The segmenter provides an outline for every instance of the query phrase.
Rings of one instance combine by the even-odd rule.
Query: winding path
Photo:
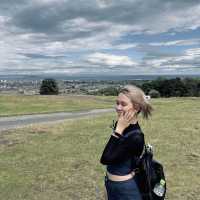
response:
[[[75,112],[64,112],[45,114],[41,114],[25,115],[21,116],[5,117],[0,117],[0,131],[4,131],[6,130],[19,128],[27,125],[41,123],[47,123],[51,122],[52,123],[57,122],[68,119],[80,118],[88,116],[94,116],[99,115],[105,113],[112,112],[115,110],[113,109],[92,109],[94,110]]]

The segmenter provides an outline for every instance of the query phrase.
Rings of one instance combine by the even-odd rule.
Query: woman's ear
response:
[[[133,108],[136,113],[139,113],[141,109],[139,104],[134,104]]]

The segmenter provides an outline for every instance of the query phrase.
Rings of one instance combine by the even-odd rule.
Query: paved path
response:
[[[62,120],[77,118],[79,118],[87,116],[94,116],[105,113],[112,112],[115,110],[113,109],[93,109],[95,110],[76,112],[65,112],[46,114],[40,114],[28,115],[9,117],[0,117],[0,131],[18,128],[21,127],[32,124],[41,123],[58,122]]]

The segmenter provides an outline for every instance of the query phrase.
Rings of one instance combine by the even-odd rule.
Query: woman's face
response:
[[[127,96],[122,93],[120,93],[117,98],[116,101],[116,106],[115,108],[118,115],[119,117],[121,113],[124,113],[130,110],[133,110],[131,111],[135,112],[135,110],[131,101]]]

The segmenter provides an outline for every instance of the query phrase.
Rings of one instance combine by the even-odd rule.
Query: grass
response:
[[[113,98],[108,97],[94,96],[77,96],[73,95],[63,96],[58,96],[50,95],[46,96],[36,95],[32,96],[20,95],[1,95],[0,98],[0,116],[6,116],[19,115],[26,114],[43,113],[60,112],[64,111],[69,112],[73,111],[88,110],[96,108],[110,108],[113,104]]]
[[[99,199],[103,200],[103,181],[105,168],[99,162],[100,157],[105,144],[108,139],[111,132],[110,125],[115,116],[114,113],[104,115],[93,118],[86,118],[66,121],[55,125],[33,125],[26,128],[3,132],[0,135],[0,189],[1,199],[6,200],[73,200],[92,200]],[[141,120],[140,124],[145,134],[146,142],[150,142],[154,147],[155,157],[164,164],[167,181],[168,190],[166,199],[175,200],[200,200],[199,188],[200,144],[199,134],[200,130],[200,102],[198,98],[171,98],[169,99],[163,99],[153,100],[153,104],[155,109],[151,120],[147,121]]]

